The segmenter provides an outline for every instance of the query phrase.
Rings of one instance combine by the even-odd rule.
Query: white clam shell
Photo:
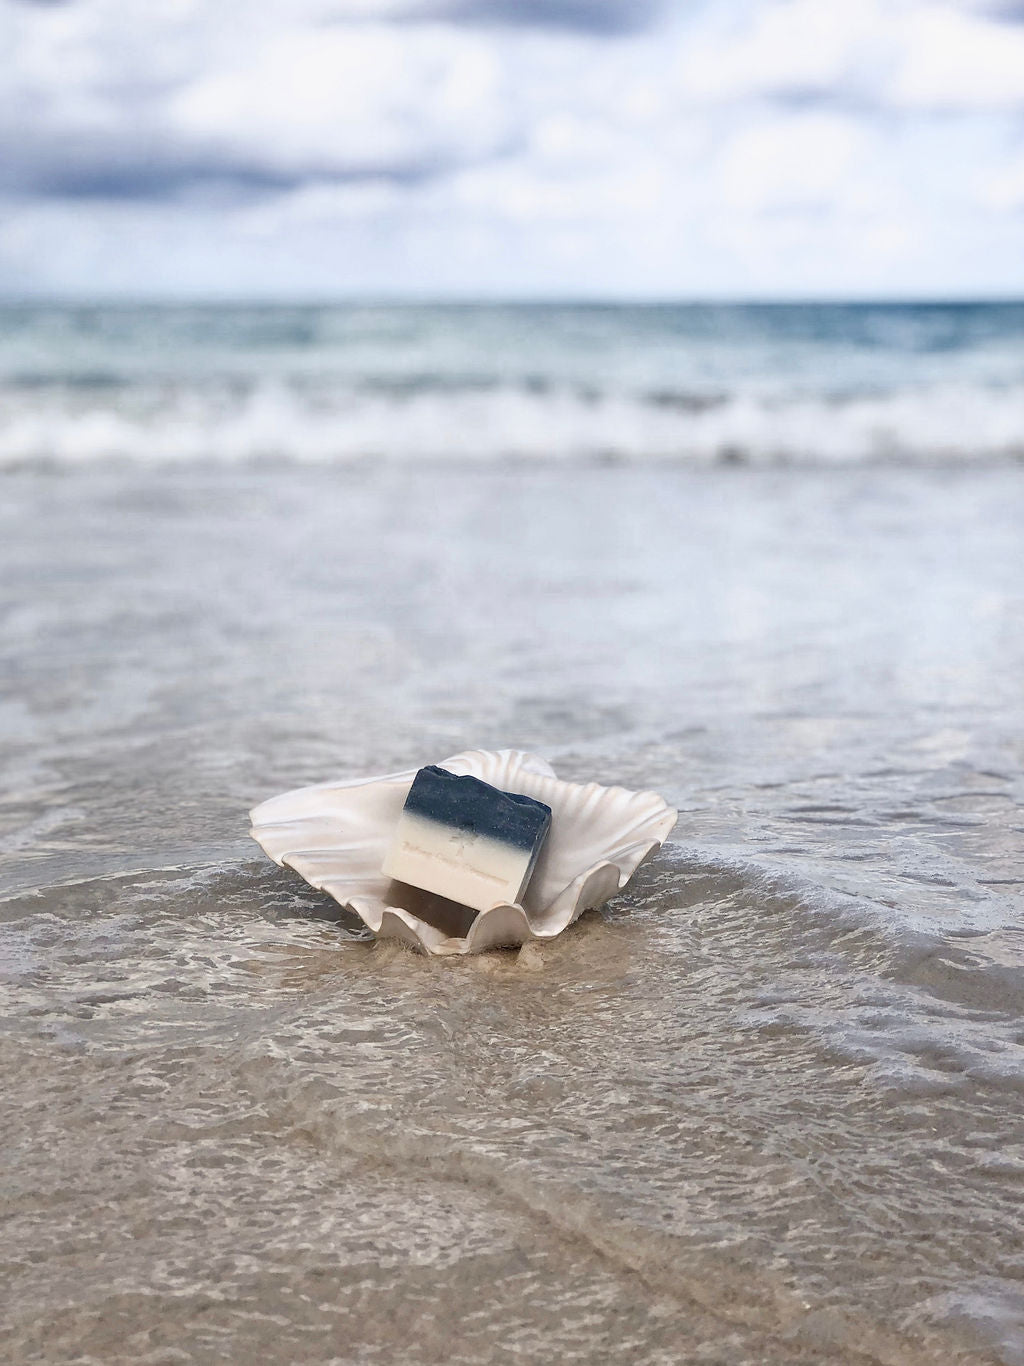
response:
[[[522,904],[503,904],[475,915],[446,902],[447,916],[431,912],[431,924],[415,913],[417,893],[391,881],[379,871],[416,771],[302,788],[265,801],[251,811],[252,835],[277,864],[291,867],[310,883],[358,915],[377,936],[399,938],[430,954],[466,954],[556,936],[586,910],[601,905],[624,887],[640,863],[666,839],[678,815],[657,793],[561,781],[544,759],[524,752],[471,750],[442,761],[440,766],[456,774],[471,774],[498,788],[531,796],[552,807],[552,825]]]

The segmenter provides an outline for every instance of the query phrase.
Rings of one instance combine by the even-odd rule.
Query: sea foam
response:
[[[774,464],[989,462],[1024,458],[1024,385],[999,389],[971,383],[841,398],[803,393],[792,395],[736,393],[712,397],[623,392],[583,393],[560,387],[540,394],[508,384],[487,391],[441,388],[399,395],[354,391],[311,394],[277,379],[265,379],[234,393],[228,386],[142,386],[87,393],[61,385],[0,391],[0,468],[35,464],[80,465],[114,461],[145,465],[201,462],[330,464],[362,460],[554,461],[593,460]]]

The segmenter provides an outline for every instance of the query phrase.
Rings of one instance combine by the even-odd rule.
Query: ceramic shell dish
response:
[[[502,904],[476,915],[450,902],[430,905],[430,923],[416,912],[424,909],[423,895],[382,875],[381,865],[414,776],[414,771],[370,779],[301,788],[266,801],[251,811],[252,835],[276,864],[291,867],[310,883],[358,915],[377,936],[399,938],[431,954],[467,954],[556,936],[586,910],[599,906],[623,888],[641,862],[666,839],[678,815],[657,793],[560,781],[545,760],[524,752],[471,750],[442,761],[440,766],[454,774],[470,774],[496,787],[539,799],[552,808],[552,826],[522,904]]]

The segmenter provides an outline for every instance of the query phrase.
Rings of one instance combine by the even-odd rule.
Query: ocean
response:
[[[353,460],[603,459],[757,463],[968,462],[1022,457],[1024,304],[953,305],[683,306],[356,306],[0,307],[0,465],[185,462],[330,464]]]
[[[1024,306],[8,305],[0,308],[0,1036],[3,1153],[0,1346],[10,1362],[273,1363],[881,1363],[1024,1364]],[[532,749],[566,778],[656,789],[680,810],[676,830],[623,894],[549,944],[450,961],[371,941],[358,921],[266,858],[248,836],[248,808],[289,787],[418,767],[471,747]]]

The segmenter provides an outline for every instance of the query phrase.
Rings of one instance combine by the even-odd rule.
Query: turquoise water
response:
[[[334,462],[364,458],[560,459],[585,457],[702,462],[967,462],[1019,458],[1024,450],[1024,305],[648,306],[338,306],[0,307],[0,463],[193,460]]]

